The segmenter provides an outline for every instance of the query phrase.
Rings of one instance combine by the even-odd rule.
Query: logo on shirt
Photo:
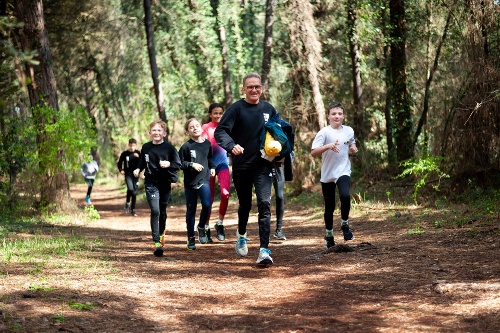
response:
[[[266,123],[267,123],[267,122],[269,119],[269,114],[265,113],[263,113],[264,119]]]

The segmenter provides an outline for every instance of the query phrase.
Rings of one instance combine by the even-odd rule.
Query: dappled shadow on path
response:
[[[63,283],[52,291],[35,292],[35,298],[28,298],[20,290],[3,296],[13,300],[8,310],[18,315],[30,306],[30,321],[49,332],[63,328],[72,331],[86,331],[79,327],[101,327],[103,332],[247,332],[438,332],[496,332],[500,325],[498,274],[499,270],[498,226],[476,225],[475,232],[481,237],[464,237],[464,229],[441,229],[419,234],[408,234],[410,223],[385,212],[354,214],[350,222],[357,239],[345,243],[336,230],[336,243],[351,245],[356,251],[341,253],[324,253],[322,218],[321,208],[309,207],[299,211],[288,207],[285,216],[286,241],[271,240],[270,246],[276,264],[266,270],[254,266],[258,251],[258,227],[253,213],[248,227],[249,255],[242,259],[234,251],[236,224],[235,204],[231,204],[227,222],[227,241],[210,244],[197,244],[197,251],[187,251],[183,205],[169,207],[165,256],[157,258],[152,255],[148,208],[141,202],[138,219],[125,215],[120,202],[124,199],[111,190],[108,196],[96,195],[95,206],[101,215],[101,221],[81,225],[56,226],[61,234],[103,240],[105,244],[92,250],[88,255],[95,261],[102,263],[103,271],[94,270],[95,274],[71,275]],[[53,313],[71,300],[82,303],[90,302],[100,308],[79,312],[66,308],[68,316],[75,325],[69,326],[68,321],[57,325],[43,310]],[[9,267],[9,274],[14,277],[27,271],[20,265]],[[446,292],[437,292],[434,286],[444,280],[449,286]],[[51,271],[33,275],[32,284],[40,275],[48,277]],[[466,287],[452,289],[457,283],[466,283]],[[366,242],[371,243],[371,247],[356,246]]]

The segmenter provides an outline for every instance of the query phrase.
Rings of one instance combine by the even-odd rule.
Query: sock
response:
[[[208,224],[206,225],[205,226],[205,230],[210,230],[210,228]]]
[[[223,220],[219,219],[218,218],[217,225],[223,225]]]
[[[342,227],[344,225],[348,225],[349,221],[347,220],[343,220],[342,218],[341,223]]]
[[[329,237],[333,237],[333,230],[328,230],[327,228],[326,232],[326,236]]]
[[[161,243],[157,242],[155,242],[155,247],[158,247],[156,248],[161,247]]]

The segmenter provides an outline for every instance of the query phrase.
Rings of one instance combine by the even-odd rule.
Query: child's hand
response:
[[[210,176],[213,177],[216,175],[215,170],[216,169],[210,169]]]
[[[192,167],[194,169],[199,172],[201,172],[203,169],[204,168],[203,165],[202,165],[198,163],[193,162]]]
[[[168,161],[160,161],[159,163],[161,168],[168,168],[170,166],[170,162]]]
[[[335,142],[329,145],[329,149],[330,149],[334,152],[339,152],[340,150],[338,146],[339,146],[339,143],[338,138]]]
[[[356,144],[351,144],[349,147],[349,152],[352,154],[356,154],[358,151]]]
[[[137,178],[139,177],[140,169],[138,168],[133,171],[133,175]]]

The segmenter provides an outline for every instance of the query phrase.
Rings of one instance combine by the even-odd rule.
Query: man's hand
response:
[[[238,144],[236,144],[232,149],[232,151],[231,151],[233,155],[239,155],[243,154],[244,150],[245,149]]]

